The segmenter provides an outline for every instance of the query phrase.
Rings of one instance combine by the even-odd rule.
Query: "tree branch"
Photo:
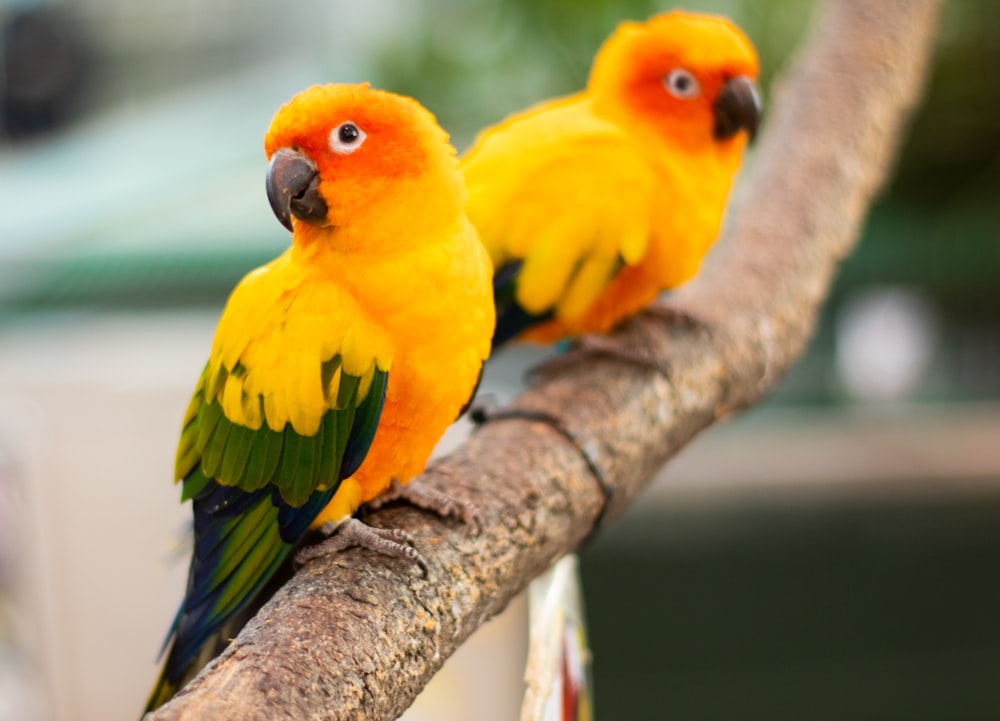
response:
[[[614,488],[614,516],[674,453],[713,421],[759,400],[803,350],[836,267],[853,246],[865,211],[891,165],[900,130],[921,88],[939,0],[831,0],[773,107],[735,225],[698,281],[671,297],[677,308],[703,322],[693,327],[671,326],[649,317],[632,320],[621,332],[625,340],[654,350],[672,369],[671,378],[608,360],[582,362],[521,394],[513,406],[558,416]],[[410,508],[385,509],[368,519],[374,524],[408,529],[431,564],[429,577],[423,579],[408,565],[354,549],[308,564],[260,611],[221,657],[175,698],[148,719],[396,719],[444,661],[480,624],[500,611],[534,577],[588,536],[603,507],[601,490],[578,449],[547,424],[518,420],[491,422],[418,481],[473,502],[484,513],[484,532],[474,537],[466,526],[445,523]]]

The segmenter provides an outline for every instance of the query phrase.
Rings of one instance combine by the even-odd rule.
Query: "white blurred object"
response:
[[[12,462],[7,456],[4,447],[0,444],[0,596],[2,596],[4,588],[11,584],[10,578],[13,573],[13,566],[15,555],[14,547],[17,534],[14,491]]]
[[[934,354],[938,338],[937,325],[934,312],[923,296],[911,290],[898,288],[879,288],[859,294],[847,302],[836,323],[836,365],[839,376],[847,392],[857,399],[874,401],[903,399],[914,391],[925,376]]]
[[[41,682],[41,675],[21,646],[23,630],[14,592],[18,581],[18,552],[23,550],[18,547],[19,522],[24,514],[24,505],[17,486],[21,478],[14,459],[4,445],[0,433],[0,721],[46,721],[51,718],[51,710],[45,702],[46,695]]]
[[[569,554],[529,585],[529,647],[525,675],[527,687],[521,713],[521,721],[591,721],[592,707],[590,673],[590,652],[587,646],[582,597],[575,555]]]
[[[50,711],[44,702],[44,695],[37,671],[25,663],[24,656],[13,649],[5,649],[0,645],[0,721],[44,721],[49,718]]]

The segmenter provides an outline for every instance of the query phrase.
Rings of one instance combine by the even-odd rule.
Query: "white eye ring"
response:
[[[696,97],[700,94],[700,87],[697,80],[689,71],[679,68],[673,70],[665,77],[663,82],[666,89],[674,96],[683,99],[688,99]]]
[[[345,121],[331,131],[329,139],[329,146],[333,152],[342,155],[347,155],[352,153],[359,149],[368,135],[362,130],[353,121]]]

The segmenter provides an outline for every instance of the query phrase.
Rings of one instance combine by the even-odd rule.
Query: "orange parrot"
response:
[[[335,534],[322,544],[300,551],[300,561],[353,544],[424,563],[405,532],[370,528],[351,517],[362,503],[390,494],[446,514],[471,516],[469,509],[442,495],[403,486],[424,468],[435,444],[471,398],[489,348],[495,319],[490,288],[491,264],[463,210],[466,197],[454,150],[430,113],[413,100],[360,85],[326,85],[306,89],[278,111],[265,138],[268,196],[277,218],[292,232],[291,247],[275,260],[247,275],[232,292],[220,319],[209,358],[184,419],[176,464],[176,478],[183,483],[183,499],[193,499],[194,547],[186,595],[168,636],[169,654],[147,711],[163,703],[226,644],[228,628],[254,601],[311,528]]]
[[[762,108],[757,86],[758,58],[748,38],[726,18],[675,11],[645,21],[622,23],[597,52],[586,88],[578,93],[539,104],[484,130],[460,161],[469,192],[467,211],[494,263],[494,295],[497,312],[493,349],[514,339],[551,342],[574,336],[581,352],[597,351],[668,372],[650,354],[603,336],[619,322],[648,306],[661,291],[677,287],[694,276],[720,230],[728,195],[748,141],[758,129]],[[567,579],[576,579],[571,567],[531,582],[532,636],[529,654],[529,690],[521,718],[589,719],[591,714],[586,679],[586,644],[578,608],[561,635],[550,632],[579,598]],[[607,509],[613,492],[587,448],[554,416],[541,411],[479,409],[474,419],[481,422],[510,417],[548,422],[579,450],[601,487]],[[541,623],[535,628],[536,605]]]
[[[646,21],[622,23],[597,52],[586,89],[574,95],[544,102],[483,131],[460,162],[470,195],[466,210],[495,263],[494,290],[497,314],[494,348],[514,338],[544,342],[582,334],[603,333],[649,304],[662,291],[689,281],[718,235],[729,191],[749,137],[754,135],[761,117],[761,100],[755,84],[759,61],[748,38],[726,18],[674,11]],[[622,356],[635,357],[634,349],[622,349]]]

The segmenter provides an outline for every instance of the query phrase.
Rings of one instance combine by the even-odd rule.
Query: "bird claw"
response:
[[[296,563],[302,565],[318,557],[338,552],[352,546],[360,546],[390,557],[404,559],[417,564],[422,569],[424,577],[428,575],[429,569],[426,559],[413,546],[415,540],[412,535],[401,529],[382,529],[369,526],[354,518],[349,518],[340,522],[327,522],[320,528],[320,532],[329,537],[317,544],[300,549],[295,557]]]
[[[389,489],[367,503],[369,509],[376,510],[387,504],[397,501],[404,501],[414,506],[434,513],[443,518],[452,518],[474,527],[475,536],[482,532],[483,519],[479,510],[469,502],[455,498],[435,489],[413,484],[405,485],[394,479]]]

